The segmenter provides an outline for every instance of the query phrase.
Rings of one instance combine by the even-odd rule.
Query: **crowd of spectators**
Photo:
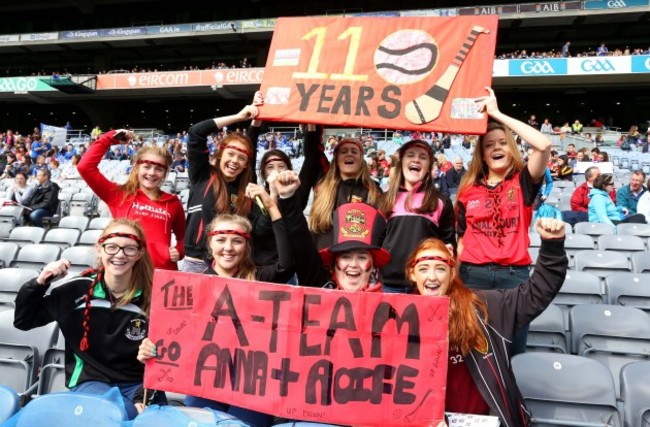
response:
[[[646,55],[650,54],[650,47],[646,48],[631,48],[628,46],[614,48],[610,50],[604,42],[597,46],[589,47],[578,50],[571,51],[571,42],[566,42],[559,51],[555,49],[547,50],[536,50],[524,49],[507,52],[503,52],[495,54],[495,59],[526,59],[530,58],[535,59],[558,58],[567,57],[585,57],[608,56],[619,56],[642,55]]]

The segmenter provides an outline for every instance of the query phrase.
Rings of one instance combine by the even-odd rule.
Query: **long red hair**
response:
[[[471,290],[467,288],[460,278],[457,270],[456,259],[450,255],[452,263],[452,279],[446,295],[450,300],[449,327],[449,335],[450,347],[457,347],[462,355],[467,355],[471,350],[475,349],[485,352],[488,347],[488,341],[478,317],[479,316],[487,323],[487,310],[484,302]],[[449,252],[444,242],[435,238],[429,238],[422,241],[406,260],[405,276],[410,280],[413,273],[413,263],[421,252],[429,250],[436,250],[445,253]]]

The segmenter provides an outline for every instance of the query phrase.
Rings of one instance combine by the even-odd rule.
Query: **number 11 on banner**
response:
[[[315,37],[315,43],[309,63],[308,68],[306,72],[294,72],[291,76],[295,79],[327,79],[336,80],[359,81],[364,82],[368,80],[368,74],[354,74],[355,65],[358,54],[363,27],[351,27],[341,33],[336,40],[343,40],[350,38],[347,55],[344,66],[343,73],[334,73],[330,74],[318,71],[327,32],[327,27],[317,27],[310,31],[301,38],[303,40],[308,40]]]

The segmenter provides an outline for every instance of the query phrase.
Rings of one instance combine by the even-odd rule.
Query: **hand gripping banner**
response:
[[[265,70],[261,90],[265,97],[265,104],[261,109],[260,118],[272,121],[291,121],[332,125],[436,131],[477,134],[486,132],[487,116],[477,112],[474,98],[486,95],[484,87],[491,85],[498,16],[465,16],[461,17],[358,17],[354,18],[332,17],[278,18]]]
[[[158,357],[147,361],[144,387],[204,397],[286,418],[349,425],[378,426],[436,426],[443,417],[448,353],[448,299],[415,295],[357,293],[265,283],[179,272],[155,270],[149,337],[157,345]]]

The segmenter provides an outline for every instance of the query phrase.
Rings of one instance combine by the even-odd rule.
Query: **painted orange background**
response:
[[[484,87],[491,85],[498,16],[466,16],[458,17],[364,17],[353,18],[331,17],[279,18],[275,28],[261,89],[265,96],[265,104],[261,109],[261,119],[273,121],[292,121],[331,125],[443,131],[463,133],[485,133],[487,117],[473,118],[451,118],[453,100],[475,98],[486,94]],[[390,45],[388,37],[400,37],[394,33],[408,29],[428,33],[437,47],[437,61],[431,71],[425,72],[417,63],[422,60],[423,50],[400,53],[395,61],[398,66],[420,70],[419,81],[391,83],[381,77],[375,65],[375,56],[380,45]],[[438,118],[426,124],[414,124],[405,118],[405,106],[433,87],[458,54],[473,27],[478,25],[490,31],[480,34],[466,56],[454,81]],[[350,28],[360,27],[359,47],[355,59],[352,74],[368,76],[366,81],[349,81],[333,79],[332,74],[343,72],[353,38]],[[318,27],[326,27],[322,53],[315,56],[319,60],[317,71],[323,73],[319,78],[311,79],[294,76],[294,72],[306,72],[309,68],[318,36],[303,37]],[[398,99],[400,105],[397,116],[393,118],[382,117],[377,111],[383,105],[395,111],[394,104],[381,100],[382,90],[391,85],[398,87],[401,95],[392,97]],[[362,87],[371,87],[375,96],[366,103],[369,115],[357,114],[356,97]],[[338,114],[332,114],[332,107],[338,96],[347,97],[339,90],[343,86],[350,86],[352,108],[348,111],[339,108]],[[300,83],[319,86],[309,100],[307,109],[300,110],[302,98],[296,86]],[[332,85],[325,92],[325,99],[321,100],[320,95],[324,85]]]
[[[261,83],[265,70],[261,68],[246,68],[242,69],[217,69],[193,71],[157,72],[113,74],[98,75],[97,84],[97,90],[132,89],[142,89],[197,86],[225,85],[253,85]]]
[[[155,270],[148,337],[158,344],[158,358],[148,361],[145,371],[145,387],[205,397],[287,418],[348,425],[381,426],[421,426],[436,425],[443,415],[447,369],[448,331],[448,299],[396,294],[350,292],[249,281],[181,272]],[[310,369],[323,362],[332,363],[333,371],[339,373],[354,370],[374,370],[385,363],[397,368],[391,379],[381,374],[380,403],[351,400],[341,404],[333,398],[331,404],[323,404],[321,384],[327,384],[327,374],[317,388],[315,403],[307,403]],[[196,385],[197,363],[202,349],[218,344],[220,351],[244,350],[246,356],[234,363],[244,363],[263,352],[268,359],[257,372],[266,379],[265,392],[246,393],[243,389],[246,378],[233,379],[226,367],[220,373],[226,377],[224,388],[213,386],[217,374],[214,369],[200,373],[201,383]],[[389,303],[400,317],[414,307],[419,326],[413,333],[405,323],[398,329],[392,320],[374,334],[372,325],[377,306]],[[354,319],[355,329],[335,327],[329,353],[324,349],[334,313],[338,313],[334,321],[345,322],[347,316],[334,308],[342,297],[348,301]],[[231,305],[244,331],[245,345],[241,340],[230,316],[222,315],[215,321],[215,306],[227,289],[232,298]],[[413,395],[413,403],[395,403],[393,399],[398,388],[397,375],[410,369],[417,373],[408,377],[407,391]],[[283,397],[277,371],[288,361],[295,376]],[[421,337],[417,357],[408,352],[409,335]],[[358,382],[359,392],[347,395],[361,396],[373,386],[372,377]],[[274,316],[274,305],[268,295],[281,292],[285,298]],[[311,349],[319,347],[319,354],[299,354],[302,338]],[[372,354],[373,337],[381,336],[381,354]],[[363,354],[354,354],[350,342],[357,339]],[[344,375],[338,384],[346,388],[350,383]],[[210,324],[214,326],[212,335],[207,338],[205,332]],[[229,383],[239,381],[239,390],[233,390]],[[208,365],[216,366],[216,358],[210,357]]]

